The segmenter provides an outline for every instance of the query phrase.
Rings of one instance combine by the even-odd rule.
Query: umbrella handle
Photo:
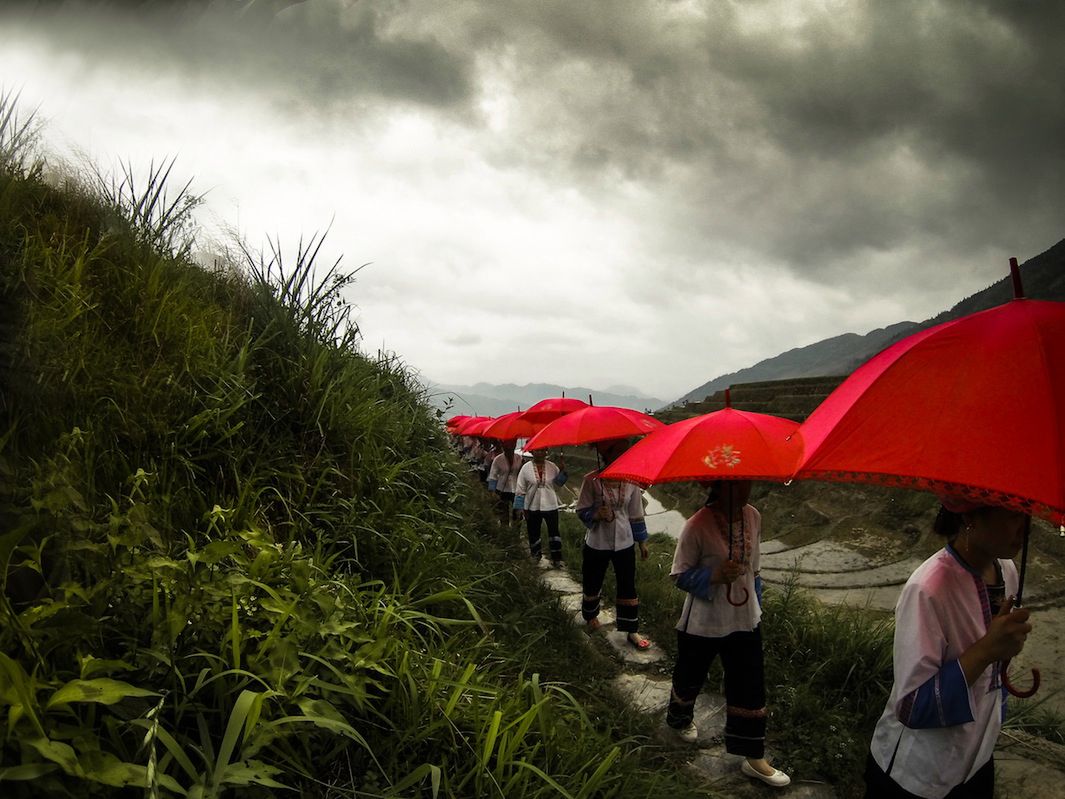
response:
[[[1017,689],[1010,681],[1007,673],[1010,661],[1005,659],[1001,666],[1001,678],[1003,683],[1010,695],[1022,699],[1029,698],[1035,694],[1040,687],[1041,679],[1040,669],[1036,668],[1031,668],[1032,676],[1032,684],[1030,688],[1026,690]]]
[[[738,602],[733,600],[732,595],[733,583],[729,583],[727,587],[726,597],[729,603],[735,607],[739,607],[747,603],[749,596],[749,591],[744,587],[739,588],[743,593],[742,599]]]

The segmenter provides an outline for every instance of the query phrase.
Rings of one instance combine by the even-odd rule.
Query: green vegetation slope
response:
[[[612,665],[584,648],[564,615],[499,531],[486,502],[446,445],[439,421],[401,363],[362,356],[341,291],[351,279],[336,269],[315,270],[313,241],[287,266],[277,257],[203,269],[190,262],[189,214],[196,198],[167,190],[167,168],[92,185],[44,179],[27,126],[7,96],[0,101],[0,398],[0,792],[5,796],[591,796],[694,795],[692,783],[648,746],[633,755],[646,730],[601,686]]]

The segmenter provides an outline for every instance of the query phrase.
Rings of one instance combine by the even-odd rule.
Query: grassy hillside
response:
[[[154,169],[146,182],[46,182],[27,127],[6,97],[0,104],[0,398],[0,792],[4,796],[550,796],[703,795],[663,751],[644,746],[648,721],[626,712],[601,682],[613,666],[586,651],[567,619],[496,525],[486,502],[445,444],[438,419],[401,363],[363,357],[342,291],[349,278],[339,271],[314,269],[314,240],[290,264],[271,257],[201,269],[190,261],[189,213],[196,199],[167,189],[165,169]]]

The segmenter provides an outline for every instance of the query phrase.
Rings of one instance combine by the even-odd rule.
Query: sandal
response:
[[[643,651],[649,649],[652,643],[648,639],[644,638],[637,633],[629,633],[626,637],[629,644],[638,650]]]
[[[598,617],[594,617],[586,622],[586,632],[591,633],[598,631],[602,627],[602,623]]]

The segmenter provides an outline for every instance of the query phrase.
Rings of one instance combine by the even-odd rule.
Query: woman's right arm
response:
[[[697,529],[698,518],[694,515],[685,525],[678,539],[670,575],[677,587],[699,598],[708,600],[712,599],[714,588],[712,578],[713,572],[711,567],[702,564],[702,550]]]

